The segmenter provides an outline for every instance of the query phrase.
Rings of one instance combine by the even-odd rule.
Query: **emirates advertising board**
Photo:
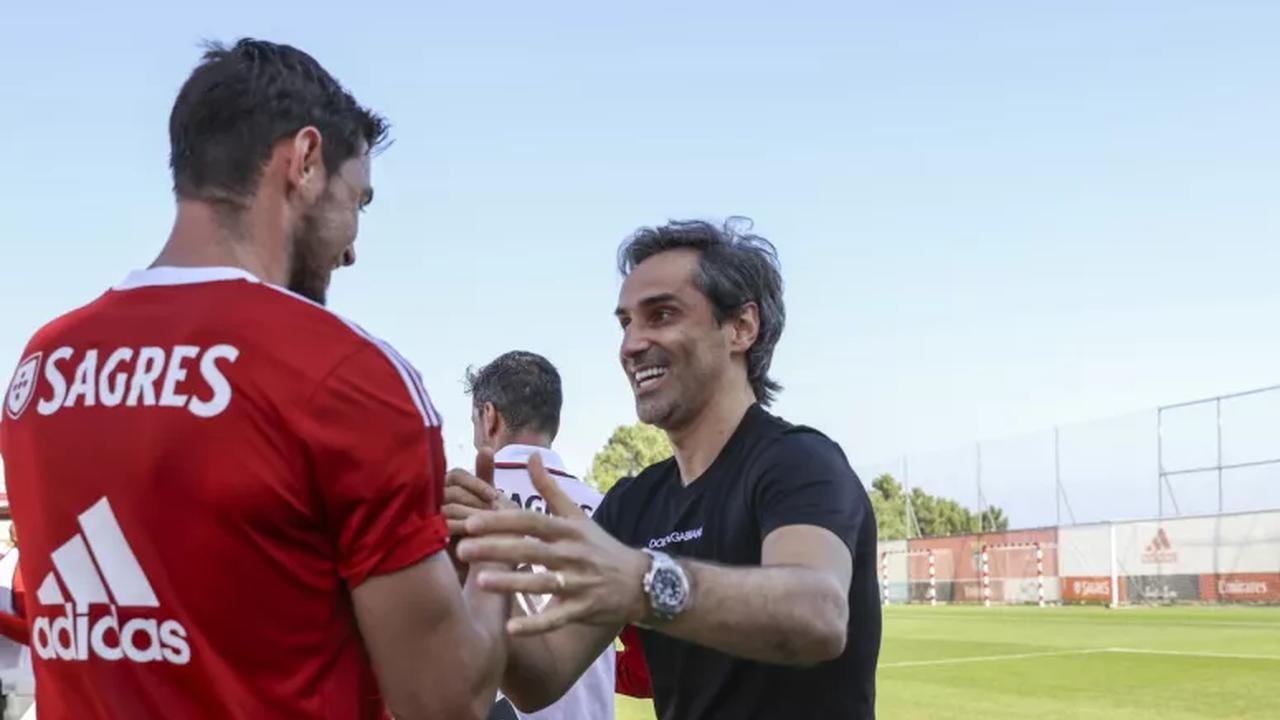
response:
[[[1280,512],[1256,513],[1120,523],[1115,524],[1115,550],[1121,600],[1141,601],[1280,602]],[[1059,533],[1063,596],[1066,601],[1099,602],[1110,600],[1111,527],[1104,524],[1062,528]]]

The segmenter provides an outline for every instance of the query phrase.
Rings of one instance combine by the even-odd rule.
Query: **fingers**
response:
[[[469,563],[498,563],[510,565],[533,564],[548,566],[559,566],[562,562],[562,558],[551,545],[532,538],[501,536],[496,537],[466,538],[459,543],[457,553],[460,560]]]
[[[492,509],[497,510],[520,510],[522,507],[511,498],[504,494],[500,493],[500,497],[493,503]]]
[[[449,532],[451,536],[465,535],[465,523],[466,519],[476,514],[487,511],[485,509],[454,503],[443,505],[442,514],[445,516]]]
[[[490,477],[488,482],[461,469],[455,468],[447,473],[445,481],[446,491],[451,487],[466,491],[478,498],[483,499],[486,508],[499,498],[500,494],[492,484],[492,456],[489,454],[488,469]],[[478,457],[477,465],[481,464]]]
[[[477,536],[503,534],[526,535],[549,541],[578,537],[580,532],[570,521],[536,512],[520,510],[505,510],[474,515],[466,521],[466,534]]]
[[[490,509],[492,506],[492,502],[485,498],[477,495],[470,490],[458,485],[451,485],[445,487],[443,498],[443,502],[446,507],[451,504],[464,506],[477,509]]]
[[[487,448],[482,448],[478,453],[476,459],[476,468],[475,477],[491,487],[494,487],[494,458],[493,451]]]
[[[558,602],[553,602],[541,613],[508,619],[507,628],[509,633],[516,636],[540,634],[552,631],[571,623],[583,621],[591,611],[590,601],[584,598],[567,599],[563,598]]]
[[[485,570],[477,578],[481,588],[487,591],[506,594],[511,593],[521,593],[537,595],[547,595],[571,592],[581,586],[576,577],[569,573],[557,571],[537,572]]]
[[[578,504],[567,495],[545,469],[540,454],[534,452],[529,459],[528,466],[528,472],[535,488],[545,501],[548,508],[555,515],[566,518],[582,518],[587,516]]]

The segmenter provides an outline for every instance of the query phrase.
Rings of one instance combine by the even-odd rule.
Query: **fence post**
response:
[[[929,592],[930,606],[936,606],[937,602],[936,589],[935,555],[933,549],[928,549]]]
[[[1057,526],[1061,527],[1061,494],[1062,496],[1060,465],[1059,427],[1055,425],[1053,429],[1054,455],[1055,524]]]
[[[982,462],[981,443],[975,443],[976,453],[975,452],[976,463],[976,470],[975,475],[977,490],[977,507],[979,524],[977,532],[982,533],[984,530],[984,502],[982,488]]]
[[[881,555],[882,598],[882,605],[888,605],[890,601],[889,574],[888,565],[888,552],[884,551]]]
[[[1038,541],[1034,544],[1036,556],[1038,607],[1045,607],[1044,582],[1043,559],[1043,552],[1040,544]]]
[[[988,546],[984,544],[981,550],[982,595],[984,607],[990,607],[990,592],[989,563]]]
[[[1218,514],[1223,513],[1223,456],[1222,435],[1221,396],[1215,400],[1217,443],[1217,486]]]
[[[1111,579],[1110,592],[1111,598],[1110,607],[1114,608],[1118,607],[1118,599],[1119,595],[1118,588],[1118,574],[1116,540],[1116,526],[1114,522],[1109,522],[1110,571]]]

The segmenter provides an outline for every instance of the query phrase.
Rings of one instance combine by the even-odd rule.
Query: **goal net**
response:
[[[980,554],[980,582],[982,603],[987,606],[995,604],[1035,604],[1042,607],[1051,602],[1060,602],[1059,579],[1057,572],[1057,544],[1034,542],[983,545]]]

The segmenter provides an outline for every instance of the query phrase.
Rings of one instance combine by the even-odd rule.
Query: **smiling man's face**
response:
[[[616,314],[623,330],[620,360],[635,395],[637,414],[640,420],[667,430],[679,428],[698,416],[731,364],[729,337],[725,326],[717,322],[712,304],[695,283],[700,256],[696,250],[679,249],[662,252],[645,259],[626,277],[621,290]]]

